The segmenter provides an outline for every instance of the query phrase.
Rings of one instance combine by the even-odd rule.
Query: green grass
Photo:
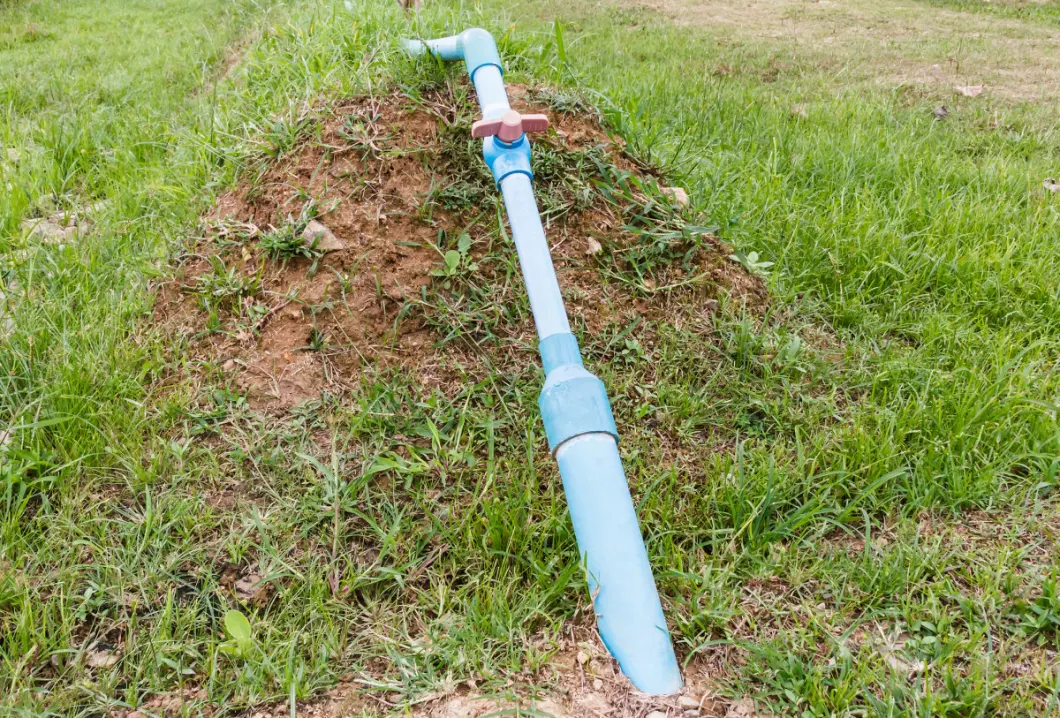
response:
[[[529,360],[513,373],[471,364],[467,388],[450,396],[424,389],[413,375],[380,368],[341,397],[324,396],[280,417],[256,414],[223,380],[177,381],[189,362],[180,342],[150,327],[151,279],[167,271],[162,260],[199,232],[197,217],[240,170],[288,152],[320,117],[305,114],[305,101],[439,80],[439,70],[409,67],[392,43],[411,28],[392,2],[220,3],[94,1],[83,3],[32,2],[0,11],[0,141],[21,156],[1,171],[12,189],[0,195],[0,258],[12,332],[0,348],[0,407],[6,426],[0,457],[0,707],[16,715],[92,715],[197,688],[187,711],[211,704],[223,716],[260,703],[307,699],[348,675],[400,706],[473,677],[486,692],[530,685],[588,599],[555,470],[535,410],[541,371]],[[800,72],[714,74],[732,48],[643,11],[533,1],[516,15],[489,1],[481,7],[430,5],[416,28],[426,36],[480,24],[497,32],[512,78],[537,78],[590,94],[636,155],[663,166],[741,255],[767,261],[773,308],[762,318],[723,305],[707,327],[647,321],[581,339],[614,400],[626,464],[679,652],[691,664],[728,657],[712,688],[724,696],[752,695],[788,715],[1025,715],[1056,709],[1060,680],[1048,652],[1060,647],[1054,544],[1060,440],[1056,418],[1060,199],[1040,189],[1060,164],[1057,120],[1051,107],[973,101],[936,123],[929,100],[906,90],[831,91]],[[68,246],[39,246],[22,236],[22,220],[109,200],[91,234]],[[255,289],[220,268],[199,290],[218,306]],[[253,26],[262,29],[233,76],[214,82],[225,48]],[[481,170],[467,164],[463,191],[430,199],[455,205],[483,201]],[[264,589],[240,603],[228,586],[231,572],[258,576]],[[776,60],[770,49],[742,48],[739,63],[765,71]],[[233,636],[224,615],[236,607],[250,617],[251,638]],[[579,199],[574,185],[552,190],[556,213]],[[86,666],[86,655],[104,649],[119,657],[109,668]],[[515,268],[498,235],[494,258]],[[563,56],[557,51],[554,17],[563,22]]]
[[[990,2],[986,0],[924,0],[929,4],[944,8],[968,12],[976,12],[988,14],[999,17],[1033,21],[1047,24],[1060,25],[1060,4],[1052,0],[1024,2],[1020,0],[1004,0],[1000,2]]]
[[[844,345],[847,370],[831,373],[820,414],[788,414],[807,393],[762,361],[777,354],[773,348],[751,349],[743,379],[765,420],[744,434],[738,463],[708,469],[706,482],[683,504],[677,500],[687,476],[655,485],[650,498],[665,560],[684,568],[666,589],[692,620],[680,628],[689,646],[715,652],[734,641],[749,653],[739,691],[764,692],[783,713],[806,709],[817,716],[866,706],[868,691],[883,697],[873,712],[1021,712],[1034,695],[1055,696],[1047,667],[1041,682],[998,679],[998,651],[1017,650],[1007,639],[987,636],[1004,624],[1008,593],[1037,592],[1048,562],[1026,572],[1015,586],[976,575],[977,592],[964,594],[949,571],[989,572],[997,557],[947,555],[941,561],[919,546],[915,531],[922,511],[959,512],[975,506],[1001,511],[1019,526],[1028,513],[1051,512],[1058,433],[1055,418],[1057,326],[1053,283],[1058,257],[1053,237],[1060,206],[1039,184],[1058,163],[1056,118],[1046,107],[969,104],[946,124],[933,121],[928,101],[887,91],[826,94],[792,76],[761,84],[739,73],[719,78],[711,69],[728,60],[726,47],[674,29],[648,14],[617,10],[581,14],[543,2],[541,17],[567,16],[566,40],[580,43],[572,66],[582,83],[606,93],[634,146],[672,168],[732,244],[776,262],[771,284],[778,301],[804,320],[832,327]],[[897,681],[870,649],[851,659],[838,635],[877,623],[899,632],[922,617],[953,622],[926,681]],[[793,604],[829,607],[826,626],[811,617],[805,628],[787,628],[765,643],[732,634],[742,584],[759,575],[780,580]],[[849,563],[821,557],[820,533],[834,521],[871,533],[885,515],[903,542]],[[693,397],[700,382],[681,373],[683,387],[672,396]],[[807,118],[791,113],[793,103],[810,99]],[[695,414],[718,414],[720,403],[698,406]],[[749,65],[771,61],[767,52],[741,60]],[[739,533],[735,554],[724,537]]]

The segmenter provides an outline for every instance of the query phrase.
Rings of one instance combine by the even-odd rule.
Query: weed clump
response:
[[[297,218],[289,218],[278,228],[274,228],[262,234],[259,241],[259,246],[268,257],[274,260],[286,261],[298,258],[317,260],[325,253],[318,248],[319,236],[306,237],[307,226],[319,215],[317,202],[309,201],[304,206]]]
[[[261,288],[261,272],[249,275],[244,274],[239,267],[227,265],[221,256],[211,256],[209,260],[209,270],[195,277],[191,291],[199,298],[204,309],[211,312],[221,309],[236,309],[243,299],[256,296]]]
[[[318,259],[323,253],[316,248],[316,239],[309,241],[303,235],[306,226],[295,223],[286,225],[263,234],[260,240],[260,246],[267,256],[275,260],[288,260],[301,257],[311,259]]]
[[[1010,614],[1016,633],[1025,637],[1041,646],[1050,645],[1054,647],[1060,642],[1060,581],[1058,581],[1058,574],[1054,572],[1043,580],[1040,594],[1032,600],[1020,600],[1013,604]]]

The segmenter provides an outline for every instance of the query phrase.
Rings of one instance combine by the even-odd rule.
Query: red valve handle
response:
[[[508,143],[515,142],[525,133],[546,131],[550,125],[547,115],[539,114],[522,115],[514,110],[509,110],[500,117],[480,120],[474,123],[472,127],[472,137],[481,138],[495,136],[500,140]]]

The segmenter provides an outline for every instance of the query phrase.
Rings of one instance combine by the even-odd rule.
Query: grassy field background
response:
[[[184,337],[162,334],[150,322],[154,291],[214,198],[286,136],[311,138],[331,99],[439,80],[398,56],[396,39],[483,26],[496,33],[512,78],[560,86],[593,101],[635,154],[663,167],[741,256],[760,255],[773,299],[765,317],[722,305],[704,333],[673,324],[618,326],[582,341],[615,400],[627,468],[675,639],[691,680],[725,704],[752,697],[763,715],[1027,715],[1057,710],[1060,595],[1057,586],[1057,381],[1060,196],[1042,185],[1060,174],[1057,75],[1034,49],[1054,47],[1057,3],[911,2],[887,16],[887,3],[759,4],[759,25],[722,19],[734,3],[523,3],[431,3],[414,19],[390,2],[38,1],[0,8],[0,249],[4,341],[0,346],[0,707],[16,715],[90,715],[174,704],[186,714],[238,715],[264,705],[301,706],[341,684],[380,698],[363,709],[375,713],[414,706],[473,681],[482,692],[519,696],[564,685],[544,668],[567,652],[589,609],[561,491],[535,412],[539,370],[472,383],[457,395],[428,390],[404,372],[366,373],[355,390],[278,415],[255,412],[219,373],[190,376]],[[87,234],[58,246],[33,239],[23,222],[100,203]],[[226,584],[225,565],[251,567],[265,597],[238,605]],[[251,619],[254,646],[235,655],[222,616],[237,606]],[[387,483],[376,481],[381,460],[407,454]],[[927,22],[947,29],[927,39],[898,31]],[[869,22],[869,38],[848,29],[883,14],[898,25]],[[1023,57],[1034,84],[1014,80]],[[986,84],[975,98],[954,88]]]

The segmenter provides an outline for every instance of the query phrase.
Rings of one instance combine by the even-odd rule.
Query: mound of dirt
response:
[[[190,338],[191,357],[203,367],[220,367],[255,408],[282,409],[329,392],[336,393],[366,370],[398,365],[415,372],[426,385],[446,385],[483,349],[496,353],[495,366],[534,347],[532,324],[497,192],[468,129],[478,110],[466,84],[454,83],[425,90],[356,98],[330,108],[321,120],[302,118],[269,134],[267,159],[234,190],[222,196],[204,221],[204,235],[192,243],[156,305],[156,320],[170,331]],[[549,113],[553,129],[534,138],[535,185],[573,325],[596,331],[620,317],[674,318],[724,294],[737,304],[762,308],[767,299],[762,281],[728,258],[731,251],[660,182],[657,174],[630,159],[621,140],[608,135],[594,111],[551,90],[511,87],[512,104],[521,111]]]

